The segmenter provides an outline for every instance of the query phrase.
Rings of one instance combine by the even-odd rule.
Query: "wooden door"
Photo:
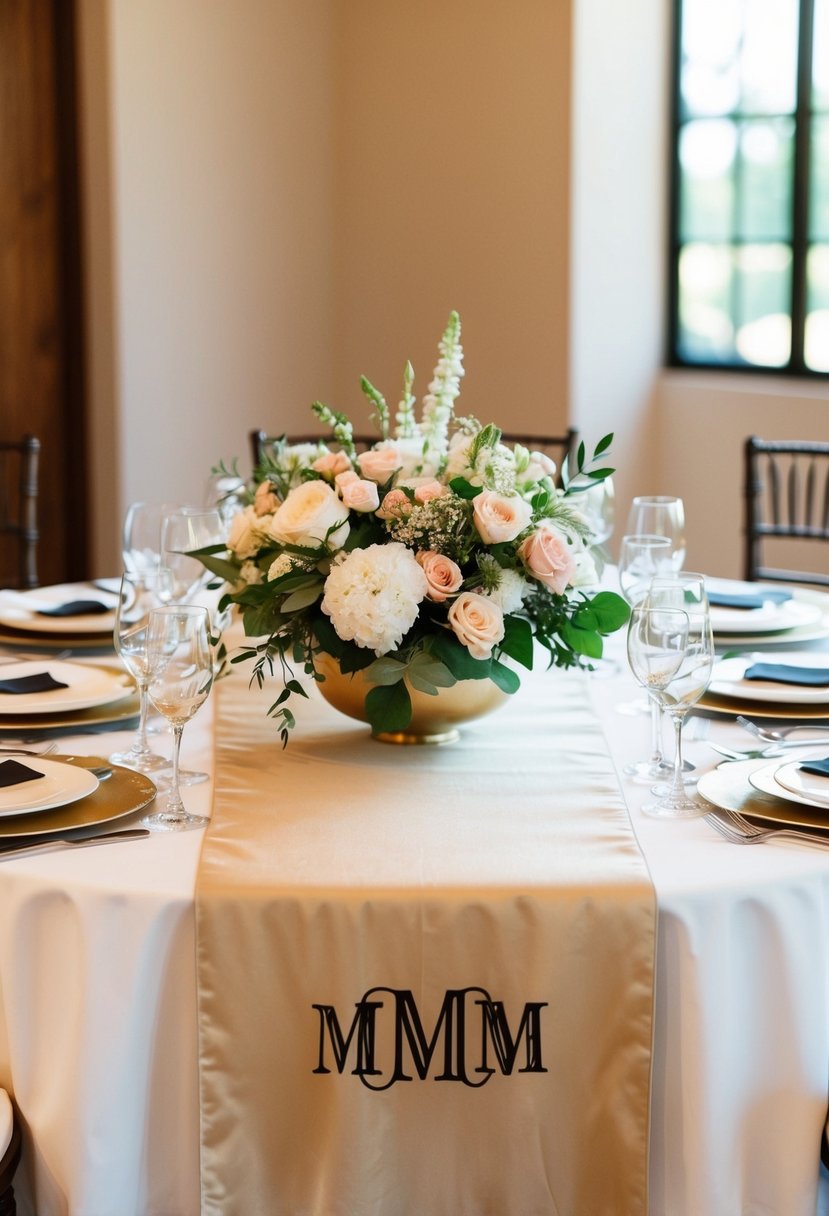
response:
[[[30,432],[41,440],[38,568],[42,584],[85,577],[87,557],[79,223],[78,213],[73,1],[69,0],[0,0],[0,439],[17,439]]]

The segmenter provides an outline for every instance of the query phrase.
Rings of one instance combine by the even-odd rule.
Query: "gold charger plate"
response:
[[[112,629],[93,634],[81,634],[68,632],[52,632],[47,634],[0,625],[0,643],[19,646],[28,650],[38,649],[47,652],[66,649],[91,649],[112,651],[114,647]]]
[[[144,809],[157,795],[156,785],[145,775],[120,766],[109,766],[107,762],[99,757],[53,757],[85,768],[105,765],[112,768],[112,775],[101,782],[94,792],[72,804],[50,810],[0,818],[0,843],[4,839],[54,834],[108,823]]]
[[[829,702],[804,705],[794,705],[790,703],[767,702],[722,696],[706,692],[697,704],[696,710],[706,714],[734,717],[738,715],[771,719],[804,722],[829,722]]]
[[[814,829],[825,832],[829,841],[829,807],[823,810],[792,802],[756,790],[749,782],[749,775],[758,768],[769,765],[767,759],[727,762],[700,777],[697,787],[698,793],[715,807],[735,811],[758,823]]]

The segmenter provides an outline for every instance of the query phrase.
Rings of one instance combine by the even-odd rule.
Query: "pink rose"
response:
[[[351,469],[351,463],[348,457],[341,451],[329,452],[319,457],[312,464],[310,468],[328,478],[335,478],[339,474]]]
[[[448,611],[448,621],[459,641],[466,646],[471,656],[478,659],[490,659],[493,646],[504,637],[504,621],[501,609],[489,598],[473,592],[461,592]]]
[[[340,486],[343,504],[350,509],[360,512],[373,512],[379,507],[379,497],[377,485],[372,481],[355,477]]]
[[[423,550],[416,553],[416,559],[423,569],[428,583],[427,597],[434,602],[444,602],[448,596],[458,591],[462,585],[463,577],[461,570],[456,563],[445,555],[432,551]]]
[[[385,520],[390,519],[399,519],[409,514],[412,505],[406,493],[399,489],[393,489],[385,494],[381,507],[377,512],[378,517]]]
[[[443,496],[448,493],[447,487],[435,480],[431,480],[415,488],[414,493],[416,501],[422,504]]]
[[[359,475],[352,468],[335,475],[334,480],[337,489],[342,492],[343,487],[351,482],[360,480]]]
[[[356,456],[362,476],[383,485],[398,470],[402,467],[402,457],[395,445],[389,447],[372,449]]]
[[[552,524],[544,523],[524,540],[519,548],[518,553],[530,574],[556,594],[561,596],[576,575],[576,563],[574,555],[565,535]]]
[[[484,543],[491,544],[513,540],[531,523],[532,509],[528,502],[516,495],[507,497],[485,489],[473,499],[473,520],[476,528]]]
[[[256,516],[261,516],[275,512],[280,504],[280,500],[274,491],[274,487],[269,481],[265,480],[257,486],[254,497],[254,508]]]

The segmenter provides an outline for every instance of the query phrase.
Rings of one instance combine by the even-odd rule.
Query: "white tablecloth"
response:
[[[13,1092],[25,1122],[25,1154],[16,1186],[23,1216],[198,1216],[199,1166],[193,892],[202,833],[195,832],[79,852],[0,862],[0,1081]],[[667,823],[648,820],[638,810],[647,791],[624,781],[632,819],[655,885],[660,910],[651,1146],[650,1216],[814,1216],[819,1199],[819,1140],[829,1092],[829,853],[786,843],[739,849],[718,838],[703,821]],[[614,704],[634,696],[629,679],[568,676],[552,671],[544,680],[588,679],[618,765],[647,751],[647,719],[618,714]],[[210,713],[208,708],[186,728],[183,756],[186,766],[206,768],[211,760]],[[103,755],[129,739],[121,733],[62,739],[62,747]],[[747,738],[732,724],[712,722],[710,737],[744,744]],[[718,759],[700,739],[689,743],[688,754],[702,769]],[[193,807],[210,808],[210,787],[189,787],[185,797]],[[468,729],[497,729],[495,716]]]

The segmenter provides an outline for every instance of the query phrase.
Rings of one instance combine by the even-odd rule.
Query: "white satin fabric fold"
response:
[[[443,748],[388,747],[314,697],[301,705],[300,726],[284,752],[265,710],[275,694],[255,695],[239,673],[217,687],[216,799],[197,881],[197,949],[202,1127],[202,1216],[268,1211],[269,1216],[483,1216],[646,1214],[656,900],[582,679],[554,671],[526,677],[521,692],[498,714],[467,726],[460,744]]]

